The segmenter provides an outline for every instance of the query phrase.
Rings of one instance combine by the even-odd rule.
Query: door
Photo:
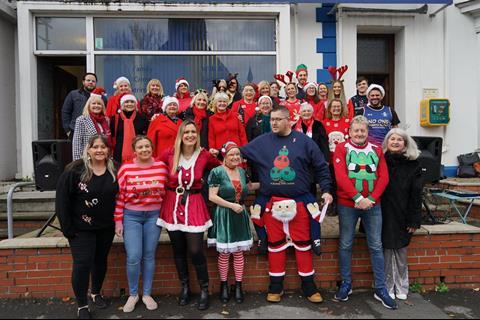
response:
[[[394,34],[357,34],[357,76],[363,76],[367,78],[370,84],[375,83],[383,86],[385,90],[385,96],[383,100],[383,104],[394,107],[394,81],[395,77],[394,56],[394,42],[395,44]]]

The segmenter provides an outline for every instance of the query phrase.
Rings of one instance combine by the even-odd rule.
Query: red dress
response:
[[[169,166],[168,181],[166,185],[166,193],[163,202],[160,217],[157,221],[157,225],[165,228],[169,231],[179,231],[193,233],[198,233],[206,231],[212,224],[207,206],[201,192],[205,170],[210,170],[220,165],[220,162],[207,151],[202,148],[194,154],[188,164],[179,164],[179,170],[176,170],[174,174],[171,173],[174,152],[173,148],[162,154],[163,155],[159,158]],[[183,188],[184,194],[180,195],[179,185]]]

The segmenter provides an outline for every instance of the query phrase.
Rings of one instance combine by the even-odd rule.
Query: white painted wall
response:
[[[448,166],[457,165],[456,155],[469,152],[479,147],[479,106],[478,73],[480,61],[480,51],[475,47],[476,41],[473,18],[463,14],[453,5],[433,17],[426,15],[371,15],[347,13],[339,13],[339,22],[342,26],[337,40],[343,50],[337,53],[339,64],[348,64],[350,67],[345,78],[345,87],[349,96],[354,93],[356,72],[356,35],[358,30],[385,33],[394,33],[396,41],[395,46],[395,107],[403,124],[408,127],[408,132],[413,135],[440,136],[444,138],[444,152],[442,156],[442,163]],[[437,88],[441,97],[445,97],[451,99],[451,123],[445,128],[422,128],[419,124],[419,103],[422,98],[423,88]]]
[[[15,91],[15,32],[16,26],[12,22],[0,15],[0,99],[0,131],[0,180],[2,180],[14,178],[17,170],[16,155],[16,131],[15,122],[16,114]]]

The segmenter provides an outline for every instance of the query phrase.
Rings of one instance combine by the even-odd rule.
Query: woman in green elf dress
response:
[[[228,273],[230,253],[234,256],[235,290],[235,300],[239,303],[243,302],[244,298],[241,285],[242,285],[244,266],[244,257],[243,252],[248,251],[251,247],[253,242],[250,226],[250,219],[243,203],[248,193],[248,189],[247,181],[244,169],[239,167],[242,161],[238,145],[230,141],[225,144],[221,149],[221,153],[224,159],[223,165],[216,168],[211,171],[208,181],[209,187],[209,200],[216,204],[212,219],[214,225],[209,229],[208,238],[208,246],[216,246],[219,253],[218,264],[221,282],[220,299],[224,304],[229,301]],[[250,189],[255,188],[251,184]]]

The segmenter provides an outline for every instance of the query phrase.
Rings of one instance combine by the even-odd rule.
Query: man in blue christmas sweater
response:
[[[284,107],[278,107],[272,111],[270,119],[272,132],[260,136],[245,146],[241,148],[243,156],[255,167],[259,175],[260,188],[256,201],[256,205],[251,208],[253,220],[257,230],[257,234],[262,241],[268,240],[270,285],[267,300],[271,302],[279,302],[283,293],[283,282],[285,270],[286,249],[290,246],[294,246],[297,260],[298,271],[302,281],[302,291],[311,302],[323,302],[314,282],[313,258],[311,248],[310,224],[315,225],[319,235],[319,226],[320,212],[315,196],[310,193],[310,189],[313,173],[315,182],[319,184],[323,193],[321,197],[325,203],[331,203],[333,199],[330,193],[332,186],[329,168],[322,153],[316,144],[303,133],[292,131],[288,109]],[[266,238],[263,227],[268,230]],[[318,240],[318,249],[321,244]]]

